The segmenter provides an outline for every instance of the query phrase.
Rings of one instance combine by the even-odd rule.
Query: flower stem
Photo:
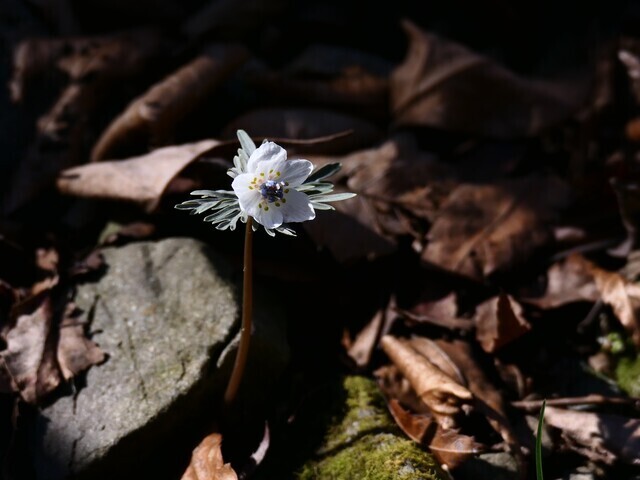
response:
[[[246,224],[244,251],[242,322],[239,344],[232,373],[224,395],[224,403],[228,406],[234,401],[242,379],[248,356],[252,325],[252,286],[253,258],[252,254],[253,234],[253,219],[249,215]]]

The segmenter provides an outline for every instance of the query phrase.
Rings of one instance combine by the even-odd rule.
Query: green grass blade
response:
[[[546,403],[546,400],[543,402],[539,417],[536,440],[535,449],[536,476],[537,480],[543,480],[542,457],[542,428],[544,419],[544,415]]]

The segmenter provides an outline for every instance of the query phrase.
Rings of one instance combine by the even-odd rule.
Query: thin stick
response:
[[[588,396],[576,397],[570,397],[554,399],[546,399],[546,406],[564,407],[580,405],[638,405],[638,399],[622,397],[607,397],[597,394],[586,395]],[[515,407],[530,411],[535,410],[539,410],[545,402],[544,400],[522,400],[510,402]]]
[[[239,344],[232,373],[226,390],[224,396],[224,403],[228,406],[234,401],[242,379],[248,356],[252,325],[252,262],[253,258],[252,254],[253,232],[252,224],[253,220],[250,216],[246,223],[244,251],[243,299],[241,332]]]

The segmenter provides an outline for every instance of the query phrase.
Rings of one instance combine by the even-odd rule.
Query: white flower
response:
[[[286,150],[272,142],[265,142],[251,154],[247,163],[247,171],[236,176],[231,185],[238,198],[241,210],[268,229],[274,229],[280,227],[283,223],[300,222],[315,219],[315,212],[307,195],[296,190],[307,178],[313,170],[313,166],[310,161],[301,159],[295,160],[287,160]]]
[[[294,231],[283,224],[315,219],[315,209],[330,210],[334,208],[327,203],[354,198],[354,193],[332,193],[334,185],[325,179],[340,170],[340,164],[335,163],[325,165],[312,173],[313,165],[307,160],[287,160],[287,151],[275,143],[265,141],[258,149],[244,130],[238,130],[238,136],[241,146],[233,160],[233,167],[228,170],[228,174],[234,179],[232,183],[233,191],[223,190],[199,190],[190,193],[203,198],[184,201],[175,208],[183,210],[190,210],[192,214],[212,212],[204,218],[204,222],[211,222],[218,230],[235,229],[239,220],[245,224],[250,216],[263,226],[268,235],[275,236],[274,231],[289,235],[295,235]]]

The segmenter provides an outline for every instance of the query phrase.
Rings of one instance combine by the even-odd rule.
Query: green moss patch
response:
[[[627,393],[631,396],[637,397],[640,396],[640,354],[635,359],[626,357],[619,360],[618,364],[616,366],[615,375],[618,385]]]
[[[445,478],[439,467],[430,455],[421,450],[415,443],[391,433],[367,434],[351,444],[329,456],[308,462],[298,476],[299,480],[325,479],[338,480],[436,480]]]
[[[307,397],[292,426],[278,433],[266,461],[258,471],[257,480],[301,480],[443,480],[447,478],[430,454],[408,439],[398,428],[388,412],[385,400],[374,381],[364,377],[348,376],[328,381]]]

